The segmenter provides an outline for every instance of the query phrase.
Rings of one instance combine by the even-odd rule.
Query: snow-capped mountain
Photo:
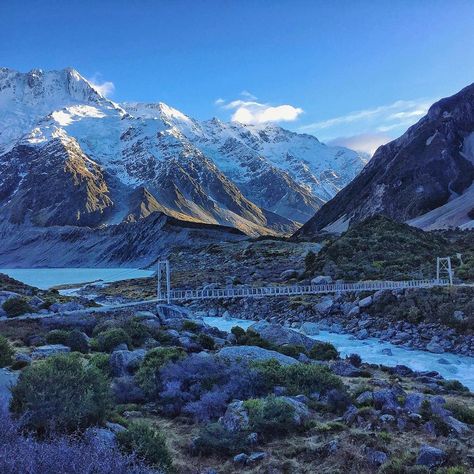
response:
[[[312,136],[296,134],[275,126],[255,126],[223,123],[215,119],[199,122],[164,104],[116,104],[104,97],[75,70],[17,72],[3,67],[0,71],[0,214],[11,222],[39,225],[82,225],[95,226],[139,219],[157,210],[180,219],[234,226],[247,233],[290,232],[297,225],[294,221],[303,222],[359,172],[365,162],[363,157],[347,149],[327,147]]]
[[[320,230],[344,231],[349,225],[360,221],[373,214],[383,214],[391,218],[428,230],[454,227],[474,228],[474,83],[452,96],[441,100],[432,105],[427,114],[416,124],[409,128],[405,134],[377,150],[370,162],[356,178],[334,198],[328,202],[296,233],[301,236],[309,235]]]

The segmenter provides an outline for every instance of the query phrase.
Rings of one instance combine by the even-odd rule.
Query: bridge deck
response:
[[[211,299],[246,297],[281,296],[289,296],[349,292],[374,291],[388,289],[427,288],[435,286],[447,286],[450,284],[448,279],[435,279],[431,280],[389,281],[373,281],[354,283],[337,283],[331,284],[309,285],[276,286],[256,287],[240,287],[218,288],[195,290],[171,290],[168,295],[164,292],[158,297],[158,301],[177,301]]]

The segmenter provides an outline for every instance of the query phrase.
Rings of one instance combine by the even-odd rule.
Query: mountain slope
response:
[[[368,165],[351,183],[328,202],[297,232],[296,236],[306,236],[323,229],[339,231],[374,214],[382,214],[399,221],[408,221],[423,228],[441,228],[460,225],[471,226],[472,214],[467,193],[474,180],[474,83],[454,95],[433,104],[426,115],[399,138],[379,148]],[[453,207],[460,211],[453,213]]]
[[[25,74],[2,68],[0,75],[0,216],[11,222],[44,226],[59,225],[99,226],[139,219],[155,211],[191,221],[234,226],[249,234],[290,233],[306,220],[360,170],[365,161],[358,154],[347,149],[327,147],[310,135],[300,135],[277,127],[222,123],[216,120],[199,122],[164,104],[116,104],[104,97],[75,70],[49,71],[33,70]]]

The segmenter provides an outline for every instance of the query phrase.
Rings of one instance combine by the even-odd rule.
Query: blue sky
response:
[[[312,133],[324,141],[341,143],[360,149],[373,150],[375,145],[399,135],[422,115],[434,100],[453,93],[474,81],[474,2],[470,0],[414,0],[368,1],[238,0],[74,1],[0,1],[0,65],[24,71],[34,68],[55,69],[72,66],[87,78],[102,86],[112,100],[163,101],[196,118],[202,119],[214,117],[252,122],[275,121],[290,129]]]

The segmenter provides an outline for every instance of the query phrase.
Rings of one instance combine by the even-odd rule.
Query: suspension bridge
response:
[[[259,297],[282,296],[314,295],[335,293],[372,291],[417,288],[429,288],[437,286],[448,286],[453,284],[453,273],[449,261],[449,268],[444,266],[444,261],[438,257],[437,264],[437,279],[427,279],[400,281],[368,281],[353,283],[338,282],[327,284],[263,286],[258,287],[246,286],[219,288],[212,288],[176,290],[171,289],[171,274],[169,260],[158,262],[157,277],[157,301],[169,303],[192,300]],[[441,273],[446,269],[449,278],[440,278]]]

